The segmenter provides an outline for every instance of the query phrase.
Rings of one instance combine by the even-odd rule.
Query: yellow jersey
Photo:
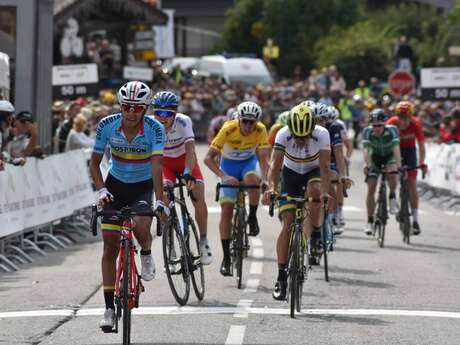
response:
[[[245,160],[255,155],[257,148],[270,148],[267,138],[267,133],[265,125],[259,122],[256,125],[256,127],[250,135],[243,135],[240,130],[239,119],[235,120],[227,121],[225,123],[211,143],[211,147],[212,147],[220,151],[223,158],[233,160]]]

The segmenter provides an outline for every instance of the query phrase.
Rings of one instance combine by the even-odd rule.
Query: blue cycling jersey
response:
[[[121,126],[122,122],[122,114],[115,114],[104,118],[99,123],[96,132],[96,139],[93,152],[99,154],[104,154],[106,146],[109,145],[111,156],[109,168],[109,173],[117,179],[126,183],[134,183],[144,181],[152,178],[151,156],[162,156],[164,147],[165,137],[164,126],[152,117],[144,116],[143,123],[140,131],[132,141],[128,142]]]

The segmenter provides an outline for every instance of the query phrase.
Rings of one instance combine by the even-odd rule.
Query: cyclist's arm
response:
[[[271,158],[271,163],[268,172],[268,180],[269,188],[270,190],[274,190],[276,191],[278,187],[280,177],[280,173],[283,165],[284,159],[284,151],[278,150],[273,150]]]
[[[190,140],[185,143],[186,158],[185,159],[185,166],[186,170],[187,168],[191,171],[192,171],[196,163],[195,143],[194,140]]]
[[[214,147],[210,147],[204,159],[204,162],[212,172],[214,172],[217,176],[222,178],[225,174],[219,167],[218,163],[217,165],[216,157],[220,155],[220,151]]]
[[[104,187],[104,183],[102,175],[100,168],[100,164],[102,160],[103,156],[103,154],[101,154],[93,152],[91,156],[89,167],[91,176],[95,185],[97,191]]]
[[[348,137],[343,138],[344,145],[346,150],[346,156],[349,160],[351,158],[353,150],[353,144],[351,139],[347,136]]]
[[[399,144],[393,147],[393,152],[396,162],[397,167],[400,168],[401,168],[401,156]]]
[[[267,175],[269,167],[269,154],[270,150],[267,146],[263,148],[258,148],[256,151],[260,165],[261,172],[263,181],[267,181]]]
[[[419,148],[419,154],[420,158],[419,160],[420,164],[424,164],[425,162],[426,154],[426,150],[425,141],[423,140],[418,142]]]
[[[343,144],[339,144],[334,146],[333,145],[334,154],[336,159],[336,163],[339,174],[339,179],[346,176],[346,169],[343,151]]]
[[[320,178],[321,184],[321,194],[327,194],[330,189],[330,150],[320,150],[319,153]]]
[[[368,148],[366,147],[367,148],[363,148],[363,157],[365,164],[365,166],[370,167],[371,165],[370,157]]]
[[[163,178],[162,174],[163,168],[163,156],[161,155],[154,155],[151,159],[152,171],[153,183],[154,191],[156,199],[165,202],[165,200],[163,190]]]

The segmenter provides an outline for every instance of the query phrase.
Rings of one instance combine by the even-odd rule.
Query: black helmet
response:
[[[388,118],[384,110],[380,108],[375,108],[377,109],[372,110],[370,114],[369,115],[369,121],[371,124],[378,123],[384,123],[386,122]]]

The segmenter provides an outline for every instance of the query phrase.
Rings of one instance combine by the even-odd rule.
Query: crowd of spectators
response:
[[[276,79],[272,85],[258,85],[249,87],[242,85],[227,85],[222,79],[215,77],[198,77],[192,69],[184,70],[177,69],[167,70],[157,63],[154,67],[155,80],[150,84],[154,93],[160,90],[172,90],[180,96],[181,100],[179,111],[190,116],[194,122],[195,132],[199,139],[205,139],[210,122],[217,117],[225,119],[231,117],[237,104],[242,101],[249,100],[259,103],[264,112],[262,121],[269,127],[280,113],[307,99],[335,106],[341,112],[341,117],[354,134],[354,146],[359,147],[361,129],[367,125],[367,115],[375,107],[382,107],[391,115],[398,99],[394,99],[382,83],[374,77],[369,80],[361,80],[356,88],[348,88],[345,81],[336,66],[311,71],[307,76],[302,76],[301,69],[297,68],[292,78]],[[110,114],[119,112],[115,89],[107,89],[100,92],[99,97],[80,97],[72,101],[57,100],[53,104],[51,110],[52,115],[53,153],[63,152],[74,149],[93,147],[96,126],[100,119]],[[460,102],[442,102],[422,101],[414,97],[409,97],[415,107],[415,114],[422,124],[427,140],[442,143],[460,143]],[[0,117],[3,135],[2,150],[12,158],[42,155],[38,142],[38,130],[32,114],[26,111],[8,114],[2,113]]]

